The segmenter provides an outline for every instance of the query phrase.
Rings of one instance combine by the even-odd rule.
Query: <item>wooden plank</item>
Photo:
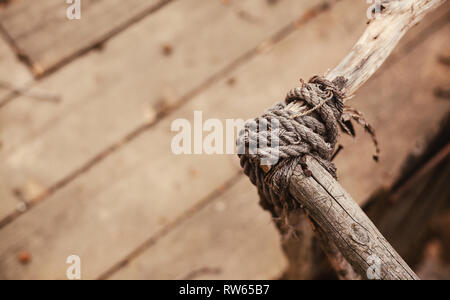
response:
[[[33,80],[31,74],[26,67],[19,62],[13,52],[3,38],[0,37],[0,107],[4,100],[11,96],[11,88],[16,87],[23,87]],[[11,197],[11,184],[9,181],[8,176],[10,171],[6,167],[0,169],[0,220],[7,216],[12,211],[14,211],[19,203],[15,197]],[[3,150],[4,143],[3,136],[3,132],[5,125],[2,118],[0,118],[0,154]]]
[[[21,63],[18,60],[8,44],[1,36],[0,38],[0,106],[3,101],[10,93],[10,88],[7,86],[22,87],[32,80],[32,76],[25,66]]]
[[[216,273],[218,270],[222,270],[221,264],[216,262],[222,260],[226,261],[235,259],[235,256],[230,256],[229,243],[225,247],[225,256],[222,251],[217,252],[216,247],[221,238],[217,238],[221,233],[213,233],[209,236],[192,243],[188,243],[190,236],[186,237],[186,232],[197,232],[196,228],[201,228],[202,232],[209,232],[205,224],[209,224],[211,219],[217,220],[216,214],[209,217],[193,216],[192,219],[180,226],[166,237],[163,238],[113,276],[112,279],[149,279],[154,278],[177,279],[184,278],[185,274],[189,274],[189,270],[199,270],[200,276],[196,279],[226,279],[239,277],[249,267],[245,265],[230,273],[225,266],[224,274]],[[413,56],[407,57],[400,68],[405,69],[408,60],[420,55],[421,51],[419,49]],[[250,257],[255,254],[250,251],[246,253],[237,261],[248,262],[247,255]],[[214,256],[203,259],[198,253],[209,253],[210,249]],[[436,38],[438,40],[446,36],[445,31],[439,34]],[[396,101],[408,102],[408,98],[392,99]],[[432,53],[436,53],[439,48],[435,43]],[[218,221],[223,227],[231,226],[229,220],[226,226]],[[235,243],[233,249],[238,248],[240,243]],[[246,239],[251,238],[253,235],[249,232]],[[361,178],[354,180],[353,185],[356,185],[357,180],[361,181]],[[345,162],[351,161],[351,158],[347,158]],[[405,42],[405,44],[410,44],[411,40]],[[237,208],[234,213],[240,213]],[[253,277],[249,276],[243,278],[248,279]],[[438,71],[442,71],[442,68],[438,67]],[[385,70],[384,77],[389,70]],[[270,260],[270,255],[265,258]],[[433,97],[427,96],[428,100]],[[223,245],[219,243],[219,248]],[[445,76],[439,79],[445,79]],[[237,234],[239,233],[233,230]]]
[[[62,263],[68,255],[75,253],[80,255],[86,267],[84,278],[95,278],[146,240],[161,230],[164,226],[207,195],[216,187],[235,174],[237,169],[235,157],[210,156],[176,157],[170,154],[170,122],[179,117],[191,119],[193,110],[202,110],[205,118],[248,118],[254,116],[270,105],[295,84],[298,77],[308,78],[312,74],[320,74],[339,61],[349,50],[364,28],[364,3],[357,10],[353,1],[344,1],[333,10],[319,17],[272,48],[271,52],[263,53],[229,76],[236,79],[236,84],[230,87],[227,77],[201,93],[175,114],[115,153],[100,164],[0,232],[0,277],[19,278],[64,278],[66,266]],[[34,261],[25,268],[17,263],[14,255],[22,249],[28,249],[33,255]],[[422,59],[422,45],[394,67],[407,70],[410,60]],[[437,53],[445,33],[440,30],[438,40],[427,41],[428,53]],[[333,51],[324,56],[323,49],[328,49],[333,44]],[[408,103],[409,99],[399,97],[392,100]],[[411,151],[409,147],[399,150],[405,155]],[[442,106],[437,105],[432,115],[442,110]],[[379,104],[378,98],[367,99]],[[438,121],[430,117],[426,122]],[[389,84],[387,89],[398,88]],[[349,161],[354,160],[353,156],[347,156]],[[289,66],[279,72],[281,66]],[[351,185],[361,182],[360,178]],[[414,76],[413,72],[409,71],[409,76]],[[363,155],[371,152],[371,147]],[[328,30],[331,23],[333,31]],[[248,189],[254,190],[249,184]]]
[[[4,9],[0,11],[0,24],[8,34],[18,51],[30,64],[35,75],[39,76],[84,51],[92,47],[144,17],[160,6],[171,1],[161,0],[130,0],[126,1],[116,0],[81,0],[81,20],[69,20],[66,15],[66,11],[69,6],[66,1],[54,0],[42,0],[40,1],[14,1]]]
[[[8,216],[11,212],[16,210],[20,204],[20,200],[12,196],[13,191],[10,190],[10,184],[8,180],[8,173],[3,170],[0,171],[0,176],[2,180],[0,182],[0,218],[4,218]]]
[[[0,246],[0,278],[65,278],[65,265],[61,263],[71,253],[79,254],[85,267],[83,278],[95,278],[131,252],[149,238],[158,234],[167,223],[174,220],[230,178],[239,170],[235,156],[218,155],[176,156],[170,152],[171,137],[170,128],[171,121],[178,118],[192,119],[194,110],[201,110],[205,118],[249,118],[262,111],[280,97],[280,93],[296,83],[298,76],[307,77],[311,74],[324,72],[330,65],[336,64],[350,48],[365,27],[365,4],[361,3],[360,10],[348,10],[356,6],[349,0],[338,5],[335,10],[328,12],[309,23],[280,44],[273,45],[272,51],[259,55],[230,75],[236,82],[231,87],[227,76],[188,102],[178,111],[110,156],[94,168],[0,231],[2,242]],[[15,256],[20,249],[28,249],[36,259],[25,268],[17,263]],[[324,56],[320,53],[330,45],[334,45],[334,52]],[[280,72],[274,72],[280,65],[291,66]],[[325,30],[331,23],[333,32]]]
[[[248,179],[241,176],[240,180],[226,192],[203,209],[199,211],[188,220],[160,240],[152,247],[137,259],[133,261],[124,269],[114,275],[111,279],[199,279],[212,279],[221,280],[229,278],[247,280],[273,279],[280,275],[286,266],[285,259],[280,248],[279,237],[268,213],[259,208],[256,190],[248,188]]]
[[[0,155],[10,175],[8,190],[19,189],[26,200],[30,200],[72,173],[92,158],[140,126],[154,122],[158,114],[166,108],[178,105],[187,95],[233,63],[271,35],[275,34],[318,2],[313,0],[292,3],[284,2],[272,5],[256,0],[249,0],[224,6],[220,1],[209,1],[202,3],[196,0],[174,2],[109,42],[103,51],[89,54],[39,83],[36,87],[61,96],[59,103],[30,101],[28,97],[20,97],[0,110],[4,147]],[[250,22],[235,12],[239,9],[244,9],[256,17],[256,22]],[[170,56],[163,55],[163,45],[171,45],[173,52]],[[33,188],[31,193],[27,192],[29,181],[40,188]],[[185,15],[190,16],[187,24]]]

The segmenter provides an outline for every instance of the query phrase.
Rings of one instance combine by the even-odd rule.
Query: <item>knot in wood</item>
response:
[[[362,227],[361,225],[354,223],[353,223],[351,227],[352,227],[352,239],[357,243],[361,245],[367,245],[370,241],[370,239],[367,230]]]

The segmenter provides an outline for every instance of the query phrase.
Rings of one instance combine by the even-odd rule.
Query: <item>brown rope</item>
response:
[[[278,103],[271,107],[260,117],[246,124],[245,128],[241,131],[238,140],[238,145],[240,161],[245,173],[258,190],[261,206],[271,212],[276,219],[286,215],[287,210],[296,209],[300,205],[289,195],[288,188],[290,179],[296,166],[301,164],[305,176],[311,176],[311,172],[306,168],[305,155],[311,155],[336,179],[336,169],[332,161],[339,133],[339,127],[347,134],[355,135],[351,121],[356,119],[361,125],[364,119],[360,113],[344,106],[344,95],[338,86],[342,86],[342,78],[338,78],[331,82],[319,76],[315,76],[307,83],[302,82],[301,86],[294,89],[289,92],[284,103]],[[288,104],[301,100],[306,105],[307,111],[299,113],[294,113],[287,109]],[[265,173],[261,168],[265,161],[274,161],[269,172]],[[257,145],[256,149],[251,149],[251,145]],[[373,134],[373,129],[367,124]]]

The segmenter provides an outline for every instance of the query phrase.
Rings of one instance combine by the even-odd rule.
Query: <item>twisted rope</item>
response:
[[[343,120],[344,106],[343,101],[344,95],[338,87],[340,78],[332,82],[321,77],[315,76],[307,83],[302,82],[301,86],[294,89],[289,92],[284,103],[277,103],[253,121],[247,122],[243,130],[239,133],[238,144],[240,162],[245,174],[249,177],[252,183],[257,187],[261,206],[270,211],[278,218],[285,210],[298,208],[298,203],[289,195],[288,188],[290,179],[297,164],[301,165],[305,176],[311,176],[311,172],[307,169],[305,155],[311,155],[336,179],[336,169],[331,160],[336,145],[340,126],[347,132],[350,131]],[[304,112],[294,113],[286,108],[289,104],[298,101],[303,101],[308,110]],[[278,161],[267,174],[260,168],[264,161]],[[251,149],[250,145],[257,145],[256,149]]]

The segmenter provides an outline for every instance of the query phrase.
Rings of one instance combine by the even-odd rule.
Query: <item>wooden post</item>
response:
[[[342,278],[357,278],[348,269],[350,264],[357,273],[364,278],[368,278],[368,272],[373,271],[370,279],[384,279],[414,280],[419,279],[416,275],[386,240],[348,193],[313,158],[307,157],[307,164],[312,173],[311,177],[304,176],[301,170],[297,169],[291,179],[290,186],[290,193],[304,208],[313,222],[319,237],[323,244],[332,264],[338,272],[344,271]],[[382,0],[380,10],[380,16],[371,20],[367,29],[347,57],[333,70],[326,75],[327,79],[331,81],[340,76],[346,79],[342,89],[346,96],[351,95],[378,70],[407,31],[421,20],[426,14],[447,0]],[[302,102],[293,102],[286,108],[294,112],[306,111]],[[378,275],[377,269],[381,271]]]
[[[314,176],[309,177],[304,176],[300,168],[295,171],[290,184],[290,193],[303,205],[309,216],[313,220],[328,239],[339,249],[343,256],[352,266],[357,273],[366,279],[368,270],[373,267],[376,275],[370,279],[385,279],[389,280],[400,279],[419,279],[415,274],[391,246],[348,193],[335,181],[333,177],[312,158],[308,156],[307,163]],[[376,269],[380,269],[380,273],[376,274]]]

